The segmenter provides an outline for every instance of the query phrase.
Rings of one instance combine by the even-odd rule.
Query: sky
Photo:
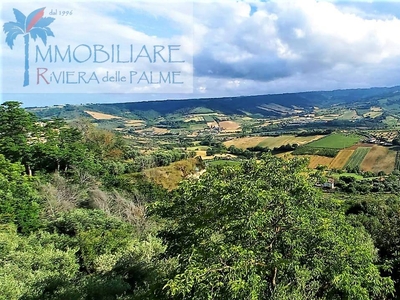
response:
[[[44,17],[55,17],[54,21],[49,25],[55,37],[48,36],[46,47],[40,39],[29,41],[30,85],[22,87],[24,71],[24,40],[22,35],[16,37],[13,50],[5,43],[6,33],[2,33],[0,49],[2,100],[20,100],[27,106],[43,106],[57,104],[69,104],[219,97],[322,90],[391,86],[400,85],[400,2],[378,1],[326,1],[306,0],[248,1],[180,1],[165,3],[153,1],[140,2],[80,1],[2,3],[0,19],[2,24],[15,20],[13,7],[27,15],[38,8],[46,7]],[[77,59],[70,62],[60,60],[56,63],[41,59],[36,60],[38,46],[44,54],[50,45],[54,48],[56,45],[64,55],[68,46]],[[130,57],[138,58],[136,62],[118,63],[105,60],[108,55],[98,50],[97,63],[94,57],[94,45],[103,45],[103,50],[111,55],[111,45],[120,45],[121,61]],[[111,82],[102,80],[108,74],[114,77],[119,70],[120,76],[125,76],[125,82]],[[160,74],[166,78],[175,72],[177,81],[160,83]],[[67,72],[72,72],[70,84],[63,84],[60,76],[66,76]],[[164,46],[154,63],[154,45]],[[168,48],[172,44],[173,61],[168,61]],[[151,71],[154,75],[154,82],[140,75],[148,76]],[[71,15],[49,15],[57,10],[57,14],[70,11]],[[78,72],[86,72],[77,84]],[[146,46],[148,56],[141,52],[142,46]],[[48,84],[50,73],[54,72],[53,81]],[[38,69],[42,72],[47,69],[43,76],[38,76]]]

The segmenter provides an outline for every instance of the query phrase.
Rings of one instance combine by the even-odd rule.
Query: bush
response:
[[[316,155],[330,157],[334,157],[338,154],[340,150],[339,149],[329,148],[318,148],[303,146],[299,146],[294,150],[293,154],[298,155]]]

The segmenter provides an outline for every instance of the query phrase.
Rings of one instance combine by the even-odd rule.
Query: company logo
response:
[[[73,4],[62,1],[50,5],[36,3],[34,7],[19,6],[7,1],[1,11],[2,19],[7,21],[1,22],[5,51],[0,52],[1,70],[6,71],[1,82],[9,93],[84,93],[111,94],[122,93],[126,94],[153,93],[193,93],[193,46],[191,30],[187,28],[187,19],[182,24],[172,19],[167,10],[160,10],[155,16],[149,4],[144,11],[139,4],[131,5],[125,1],[115,2],[117,9],[111,15],[106,5],[94,8],[90,3],[85,1]],[[87,18],[89,10],[94,18],[108,22],[102,26],[100,35],[98,24]],[[188,6],[183,5],[181,15],[185,16],[193,10],[189,2]],[[171,4],[160,2],[165,8],[169,8]]]
[[[49,26],[56,18],[48,17],[43,17],[44,13],[45,7],[36,10],[30,13],[27,17],[20,11],[14,8],[13,11],[15,16],[16,22],[8,22],[3,25],[3,30],[6,34],[6,38],[5,40],[8,46],[13,49],[15,39],[20,35],[24,36],[25,54],[25,66],[23,86],[29,86],[29,46],[30,36],[35,42],[37,38],[40,38],[45,46],[47,43],[47,36],[55,37]]]

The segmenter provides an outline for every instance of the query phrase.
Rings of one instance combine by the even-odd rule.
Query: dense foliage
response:
[[[304,161],[294,160],[287,162],[267,155],[261,162],[250,161],[239,166],[211,170],[197,181],[183,183],[170,202],[163,201],[157,209],[162,216],[170,221],[169,226],[161,233],[168,245],[167,256],[178,258],[179,264],[174,277],[169,280],[166,286],[171,296],[188,299],[383,299],[392,292],[393,285],[390,278],[381,276],[376,262],[377,256],[372,239],[362,227],[355,227],[348,223],[344,214],[339,210],[332,212],[333,206],[324,202],[312,186],[312,181],[303,174],[305,165]]]
[[[146,179],[145,173],[158,166],[165,166],[193,155],[177,148],[145,152],[131,146],[123,137],[96,127],[84,120],[67,124],[61,120],[39,120],[21,108],[18,102],[5,102],[0,109],[0,299],[276,299],[398,299],[400,290],[399,257],[400,238],[398,233],[400,202],[396,194],[400,183],[398,174],[393,174],[384,181],[377,179],[360,183],[343,174],[338,181],[341,192],[336,194],[324,194],[314,186],[323,176],[323,169],[311,173],[306,167],[308,162],[301,159],[283,160],[273,156],[264,148],[244,150],[233,147],[226,149],[209,136],[203,142],[215,149],[250,158],[257,152],[264,155],[223,167],[215,165],[198,178],[180,170],[188,177],[176,190],[168,191]],[[366,194],[375,193],[373,198],[356,199],[356,192],[363,192],[367,185]]]
[[[297,147],[293,154],[298,155],[317,155],[329,157],[334,157],[339,153],[339,149],[333,148],[317,148],[305,146],[300,146],[302,147]]]

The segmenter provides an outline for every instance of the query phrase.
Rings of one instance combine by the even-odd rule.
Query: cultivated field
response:
[[[361,139],[360,136],[353,134],[349,134],[339,133],[337,134],[332,134],[330,135],[313,142],[307,145],[308,147],[315,148],[326,148],[343,149],[351,146],[358,142]]]
[[[397,151],[396,153],[395,166],[395,170],[400,170],[400,151]]]
[[[208,123],[209,122],[214,122],[214,118],[213,117],[209,115],[204,115],[206,116],[203,116],[204,121]]]
[[[364,143],[360,143],[356,144],[350,147],[346,148],[348,150],[356,150],[361,147],[367,148],[371,148],[375,145],[374,144]]]
[[[208,124],[202,123],[197,123],[195,124],[190,124],[189,126],[189,130],[195,131],[199,131],[209,127],[206,125]]]
[[[325,120],[329,121],[330,120],[334,120],[341,116],[337,114],[323,114],[325,115],[316,116],[313,118],[321,120]]]
[[[376,173],[382,171],[386,173],[390,173],[394,170],[395,166],[396,158],[396,152],[385,147],[375,145],[371,149],[362,162],[361,167],[362,171],[371,171]]]
[[[382,122],[389,126],[397,126],[398,122],[398,119],[392,116],[389,116]]]
[[[151,128],[155,134],[165,134],[169,132],[169,130],[165,128],[153,127],[151,127]]]
[[[198,151],[194,151],[196,152],[196,156],[199,156],[203,158],[207,156],[205,149],[204,151],[202,150],[196,150]]]
[[[240,126],[241,125],[233,121],[221,121],[220,123],[219,121],[219,125],[223,130],[230,131],[235,131],[239,130]]]
[[[296,144],[300,145],[308,143],[319,139],[323,137],[322,135],[318,135],[303,137],[297,137],[293,135],[284,135],[276,137],[250,137],[240,138],[228,141],[224,143],[226,147],[233,145],[238,148],[247,149],[245,148],[258,146],[271,148],[278,147],[289,144]]]
[[[329,166],[330,169],[341,169],[344,167],[348,160],[352,155],[354,151],[355,150],[341,150],[338,154],[331,162]]]
[[[336,173],[329,175],[331,176],[335,179],[339,180],[341,176],[352,177],[356,180],[362,180],[365,178],[362,175],[354,173],[338,173],[334,174]],[[352,197],[354,197],[354,194],[352,194]]]
[[[213,122],[207,122],[207,126],[210,128],[214,127],[218,127],[218,123],[215,121]]]
[[[186,118],[185,116],[184,122],[194,121],[197,122],[204,122],[204,118],[201,116],[187,116]]]
[[[297,137],[293,135],[281,135],[283,136],[275,137],[264,137],[264,141],[260,142],[259,146],[272,148],[277,147],[279,147],[283,145],[292,144],[296,144],[301,145],[309,143],[315,141],[324,137],[323,135],[319,135],[302,137]]]
[[[321,156],[313,155],[311,156],[310,157],[310,162],[308,167],[313,169],[320,165],[327,166],[328,166],[332,163],[333,159],[333,158]]]
[[[381,107],[370,107],[370,111],[365,113],[364,115],[363,113],[363,117],[365,118],[367,117],[372,118],[376,118],[382,115],[383,113],[383,111]]]
[[[360,147],[356,149],[347,162],[344,167],[347,168],[351,168],[360,167],[360,166],[364,159],[370,151],[371,149],[371,147]]]
[[[125,122],[125,126],[132,127],[140,127],[144,125],[145,125],[145,121],[141,120],[130,120]]]
[[[246,117],[248,116],[240,118],[244,121],[253,121],[254,119],[250,117]]]
[[[116,116],[102,113],[90,111],[86,111],[84,112],[88,114],[92,117],[97,120],[104,120],[117,119],[121,119],[121,117]]]
[[[246,137],[242,138],[239,138],[227,141],[228,142],[224,142],[224,145],[227,147],[233,145],[238,148],[245,149],[249,147],[255,147],[265,139],[265,137]]]
[[[354,110],[348,110],[346,111],[337,119],[342,120],[349,120],[354,119],[358,117],[357,112]]]
[[[384,113],[381,111],[371,111],[369,112],[364,114],[363,117],[376,118],[382,115]]]

